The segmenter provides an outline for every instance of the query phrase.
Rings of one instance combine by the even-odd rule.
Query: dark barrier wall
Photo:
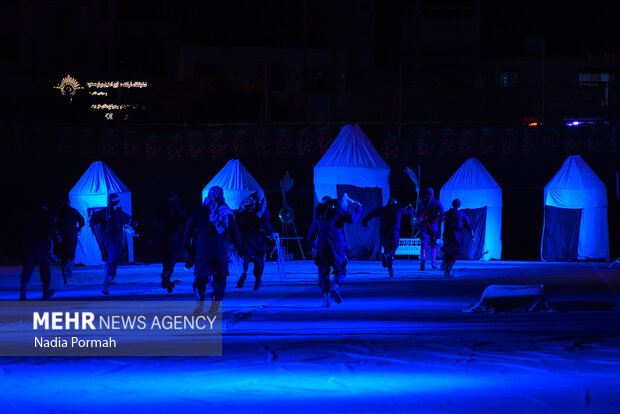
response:
[[[181,126],[117,126],[33,125],[14,124],[0,126],[1,179],[2,199],[0,247],[13,263],[19,263],[21,236],[20,214],[25,205],[45,199],[58,204],[94,160],[106,162],[132,192],[133,214],[140,225],[135,254],[138,261],[157,260],[158,254],[154,222],[160,204],[170,190],[177,192],[184,208],[189,211],[199,205],[202,189],[230,158],[239,158],[266,191],[274,227],[281,229],[277,214],[282,202],[278,182],[287,170],[296,181],[287,197],[289,205],[295,210],[297,230],[304,236],[313,216],[313,168],[338,134],[342,124],[311,125]],[[416,170],[420,164],[422,187],[433,186],[437,192],[467,157],[477,156],[503,189],[503,259],[539,259],[543,214],[543,187],[560,168],[567,155],[580,154],[607,186],[609,202],[609,224],[612,256],[619,254],[619,237],[615,229],[619,228],[615,175],[620,166],[620,126],[605,125],[525,127],[510,125],[405,125],[397,125],[360,125],[392,170],[390,180],[392,192],[403,204],[414,202],[415,194],[412,183],[403,172],[406,165]],[[411,228],[405,224],[402,235],[409,235]]]

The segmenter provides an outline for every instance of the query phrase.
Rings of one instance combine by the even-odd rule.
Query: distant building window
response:
[[[505,88],[513,88],[517,86],[519,82],[519,72],[517,71],[512,70],[508,71],[502,71],[500,77],[500,87]]]
[[[610,78],[610,73],[595,73],[579,72],[579,86],[584,87],[603,87],[608,86]]]
[[[587,88],[599,88],[602,90],[601,103],[602,106],[608,106],[609,95],[610,73],[588,72],[579,72],[579,86]]]

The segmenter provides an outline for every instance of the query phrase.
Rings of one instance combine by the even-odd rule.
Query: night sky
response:
[[[0,137],[6,137],[5,175],[17,178],[6,184],[6,193],[16,194],[16,199],[28,198],[25,188],[45,182],[44,188],[52,194],[63,194],[90,163],[100,158],[110,163],[156,201],[159,195],[150,192],[161,184],[143,181],[135,174],[153,166],[151,159],[139,156],[151,140],[161,141],[163,158],[166,154],[168,137],[184,136],[192,126],[204,129],[191,131],[206,142],[203,157],[155,161],[180,173],[176,176],[157,171],[160,180],[174,184],[183,181],[188,194],[200,191],[206,178],[213,175],[235,152],[216,154],[211,141],[220,131],[210,130],[212,124],[228,124],[224,140],[247,138],[253,150],[255,137],[267,136],[268,156],[278,155],[277,162],[247,154],[238,157],[265,176],[259,177],[278,197],[277,183],[285,169],[296,169],[300,194],[298,204],[307,210],[305,220],[310,221],[312,184],[311,169],[320,156],[319,147],[323,125],[331,129],[328,135],[334,138],[344,122],[376,123],[363,128],[383,156],[390,157],[389,147],[398,135],[408,141],[397,145],[389,164],[400,170],[405,165],[424,164],[428,183],[438,188],[468,156],[480,156],[507,188],[506,197],[517,205],[513,217],[521,218],[523,213],[540,216],[539,192],[566,156],[581,152],[596,159],[601,177],[612,195],[616,166],[611,162],[614,132],[607,126],[599,146],[590,143],[593,134],[582,130],[571,143],[562,142],[564,131],[548,130],[550,138],[532,138],[536,169],[521,172],[518,180],[506,165],[519,165],[528,155],[522,144],[543,130],[519,130],[514,145],[503,128],[522,127],[540,115],[540,47],[544,38],[546,58],[582,58],[578,63],[589,70],[604,61],[612,73],[609,108],[602,108],[596,91],[579,89],[576,68],[568,76],[576,103],[584,95],[596,110],[595,116],[612,120],[618,113],[614,79],[620,51],[620,30],[606,1],[585,2],[578,7],[568,3],[538,1],[504,2],[486,0],[480,1],[480,48],[467,67],[452,62],[448,51],[441,73],[425,60],[417,70],[413,65],[403,68],[403,120],[410,128],[399,128],[399,63],[414,54],[403,45],[402,10],[415,10],[416,1],[374,1],[372,42],[357,42],[354,33],[356,8],[364,2],[323,0],[194,2],[156,0],[152,1],[100,2],[2,2],[17,13],[3,16],[5,22],[31,21],[33,26],[22,41],[26,54],[13,53],[1,68],[9,73],[0,110],[0,119],[7,120]],[[71,103],[51,87],[69,73],[84,80],[148,80],[149,89],[124,94],[127,103],[147,104],[149,110],[113,124],[88,108],[90,97],[83,93]],[[247,61],[247,72],[256,79],[249,89],[240,91],[224,63],[220,73],[206,71],[188,79],[178,79],[179,51],[188,46],[221,48],[237,56],[259,52]],[[281,73],[270,67],[271,84],[266,89],[261,79],[263,68],[256,62],[262,49],[321,50],[332,54],[326,70],[301,67],[295,60]],[[500,90],[493,62],[516,57],[530,58],[530,89]],[[561,129],[565,115],[579,115],[581,109],[547,85],[547,123]],[[123,151],[108,156],[102,143],[112,136],[119,139],[112,144],[123,150],[125,136],[134,137],[135,152],[123,158]],[[75,33],[92,34],[103,50],[110,43],[116,45],[109,61],[93,52],[92,44]],[[68,41],[69,49],[47,59],[47,35]],[[311,150],[302,162],[295,162],[303,128],[308,125]],[[314,103],[314,108],[330,107],[318,115],[311,113],[304,101],[308,86],[325,98]],[[425,134],[437,142],[427,155],[421,155],[417,139]],[[540,226],[536,221],[518,235],[528,242],[539,237]],[[102,29],[88,24],[87,13],[100,13],[109,25]],[[282,74],[298,82],[296,92],[277,85],[276,78]],[[423,3],[432,7],[470,5],[472,1],[449,0]],[[409,182],[398,176],[393,189],[410,199]],[[363,67],[355,61],[361,51],[375,55],[371,68]],[[475,151],[461,151],[460,134],[473,137]],[[535,241],[524,255],[516,250],[513,257],[537,257],[539,252]],[[275,148],[287,133],[291,153]],[[263,109],[268,94],[272,125],[265,121]],[[345,54],[343,68],[335,68],[339,50]],[[415,123],[433,123],[433,130],[416,129]],[[58,149],[57,159],[44,158],[49,148]],[[486,122],[493,128],[489,138],[481,137]],[[553,109],[563,105],[569,109],[553,118]],[[72,9],[72,13],[51,13],[59,6]],[[491,139],[496,150],[487,150],[481,142]],[[284,132],[277,130],[279,124],[296,123]],[[463,129],[453,129],[450,123],[470,123]],[[60,150],[63,139],[71,140],[65,153]],[[117,4],[116,12],[107,16],[109,4]],[[190,143],[179,148],[186,158]],[[543,151],[541,142],[557,142]],[[479,86],[474,86],[478,75],[486,76]],[[316,79],[319,72],[328,80],[323,84]],[[8,46],[13,38],[5,36],[1,40]],[[19,10],[26,3],[30,16]],[[242,130],[238,123],[253,125]],[[18,206],[8,214],[18,214]],[[69,164],[73,170],[58,167]]]

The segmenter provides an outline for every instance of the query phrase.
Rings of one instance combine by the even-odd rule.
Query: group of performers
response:
[[[196,314],[203,313],[207,287],[211,287],[209,314],[214,313],[224,297],[231,255],[236,255],[243,263],[243,271],[236,283],[238,288],[244,288],[250,263],[253,263],[254,290],[260,289],[270,237],[275,240],[277,235],[271,225],[266,199],[262,189],[244,198],[238,210],[232,210],[225,202],[223,188],[211,187],[203,203],[190,217],[182,210],[175,193],[170,193],[159,211],[158,226],[165,249],[162,266],[161,287],[171,293],[177,281],[171,280],[174,267],[179,260],[185,260],[187,269],[193,267],[194,276],[193,289],[197,301]],[[416,211],[412,205],[403,208],[395,198],[390,198],[386,205],[370,211],[361,221],[364,227],[374,218],[379,218],[379,236],[382,249],[382,265],[387,268],[390,277],[394,277],[393,261],[399,242],[402,216],[414,216],[420,225],[421,252],[420,269],[425,270],[429,252],[432,268],[437,269],[437,241],[443,221],[444,276],[448,279],[463,243],[462,230],[468,230],[473,239],[473,234],[469,217],[459,210],[461,202],[455,198],[449,211],[445,212],[440,202],[435,199],[432,188],[427,188]],[[59,255],[64,283],[70,283],[78,234],[85,225],[85,221],[78,211],[71,207],[67,200],[54,216],[46,204],[27,215],[20,293],[20,300],[26,300],[26,287],[37,263],[40,267],[44,301],[55,293],[50,287],[50,254],[54,252]],[[362,215],[362,205],[345,194],[339,200],[325,196],[315,208],[314,218],[308,233],[308,240],[316,253],[315,260],[324,306],[329,307],[331,302],[342,303],[341,289],[347,273],[347,249],[344,226],[356,222]],[[93,213],[89,223],[91,227],[98,227],[99,241],[105,268],[102,293],[109,295],[109,288],[116,275],[117,267],[123,253],[124,232],[137,226],[135,220],[121,209],[118,195],[110,194],[107,207]]]

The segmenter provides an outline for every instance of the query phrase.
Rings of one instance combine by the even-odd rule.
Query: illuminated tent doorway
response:
[[[477,158],[468,158],[440,190],[440,201],[446,211],[451,208],[453,199],[461,199],[461,210],[465,212],[471,220],[475,238],[473,244],[467,231],[463,233],[463,249],[461,258],[479,260],[501,259],[502,243],[502,190],[495,180]]]
[[[95,161],[91,165],[69,192],[70,205],[74,208],[84,217],[86,224],[79,234],[76,252],[75,263],[87,265],[102,265],[101,251],[94,233],[89,224],[90,218],[94,212],[107,206],[108,195],[118,193],[122,210],[128,214],[132,214],[131,192],[104,162]],[[123,261],[134,262],[133,237],[126,234],[126,254]]]
[[[342,196],[345,192],[353,199],[362,203],[365,214],[377,207],[386,204],[390,196],[389,179],[390,169],[358,125],[346,125],[341,130],[337,138],[314,168],[314,178],[315,204],[325,196],[336,198]],[[354,224],[345,225],[345,233],[351,258],[364,259],[376,258],[380,250],[379,239],[379,220],[371,220],[366,228],[362,226],[361,219]]]
[[[602,260],[609,260],[609,243],[606,187],[594,172],[578,154],[568,157],[560,169],[544,188],[544,217],[543,232],[541,244],[541,259],[547,261]]]

